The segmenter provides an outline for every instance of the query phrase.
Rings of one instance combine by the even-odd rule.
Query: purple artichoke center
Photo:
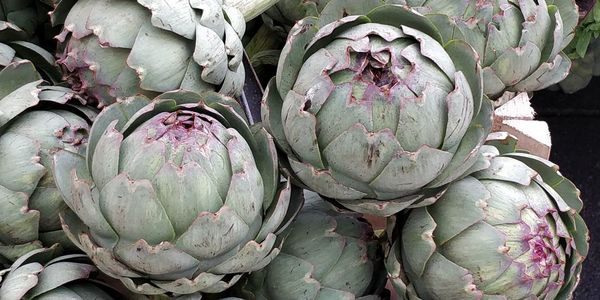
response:
[[[367,84],[377,86],[382,93],[387,94],[398,82],[398,78],[391,70],[391,65],[389,61],[382,61],[382,59],[375,56],[371,52],[367,53],[359,53],[357,56],[357,62],[361,69],[359,69],[356,80],[361,81]]]
[[[531,259],[536,265],[539,269],[539,273],[540,277],[547,277],[551,275],[553,267],[555,264],[555,250],[552,244],[552,234],[548,230],[547,226],[540,225],[538,229],[536,234],[528,241],[532,251],[532,255]]]
[[[197,133],[209,134],[206,123],[211,121],[204,119],[201,114],[195,112],[185,111],[179,111],[168,114],[165,114],[153,121],[161,124],[153,127],[157,130],[156,135],[147,137],[150,139],[168,142],[174,145],[185,142],[191,139],[197,139]]]

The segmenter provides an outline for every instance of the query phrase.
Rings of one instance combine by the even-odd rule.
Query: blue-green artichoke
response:
[[[378,215],[388,216],[408,207],[425,205],[434,201],[450,182],[460,177],[474,166],[479,156],[478,150],[491,128],[491,102],[482,96],[482,77],[475,53],[469,45],[459,40],[442,43],[441,31],[426,18],[398,5],[378,6],[372,10],[366,3],[333,0],[325,7],[320,18],[306,18],[297,23],[291,32],[280,59],[276,77],[270,83],[263,99],[261,118],[283,152],[286,170],[306,187],[355,211]],[[336,14],[343,12],[350,15],[337,20]]]
[[[316,194],[307,192],[307,203],[297,217],[281,236],[284,242],[281,252],[265,269],[250,274],[246,288],[252,297],[245,297],[259,300],[278,299],[364,299],[379,299],[385,284],[385,273],[383,263],[383,252],[370,224],[358,214],[334,210],[326,205]]]
[[[201,95],[184,91],[176,91],[161,95],[153,101],[141,96],[126,99],[106,108],[97,118],[92,128],[87,153],[80,155],[62,150],[55,155],[55,180],[71,211],[63,216],[63,227],[73,241],[86,253],[103,272],[122,281],[132,291],[144,294],[190,294],[198,292],[218,293],[235,284],[243,273],[259,270],[268,264],[281,250],[276,236],[286,227],[301,207],[303,198],[300,189],[291,186],[289,181],[280,182],[276,149],[269,134],[260,127],[249,128],[240,105],[234,99],[211,93]]]
[[[484,93],[494,100],[499,100],[499,104],[509,99],[517,92],[531,92],[543,89],[559,82],[567,76],[571,65],[570,59],[563,51],[573,39],[579,16],[575,0],[481,0],[477,1],[463,0],[456,1],[438,0],[404,0],[408,6],[424,14],[441,28],[444,43],[457,38],[468,42],[478,54],[483,68]]]
[[[490,167],[452,184],[439,201],[430,206],[413,210],[408,216],[387,257],[388,275],[401,299],[571,299],[579,280],[583,261],[588,253],[588,228],[578,212],[583,208],[578,189],[558,172],[558,167],[551,162],[529,154],[512,152],[494,156]],[[514,148],[514,144],[503,142],[498,144],[504,150]]]
[[[62,49],[58,61],[66,74],[66,79],[74,89],[101,107],[114,103],[116,99],[142,94],[153,97],[163,92],[179,89],[200,92],[210,90],[233,96],[241,95],[245,74],[242,62],[243,48],[240,38],[245,32],[245,21],[242,12],[233,7],[222,5],[222,0],[163,1],[153,0],[78,0],[65,19],[63,31],[58,38],[62,43]]]
[[[67,247],[72,245],[62,231],[58,212],[68,209],[54,183],[54,178],[51,171],[53,154],[59,150],[63,150],[84,154],[92,119],[96,113],[84,107],[76,101],[68,103],[71,99],[76,100],[75,93],[65,88],[43,85],[43,81],[31,62],[15,58],[13,62],[0,71],[0,265],[8,265],[20,256],[32,250],[58,243]]]

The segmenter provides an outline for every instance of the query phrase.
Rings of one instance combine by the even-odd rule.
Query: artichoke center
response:
[[[555,264],[555,251],[551,241],[552,234],[548,232],[546,226],[541,226],[538,229],[536,234],[528,241],[531,249],[531,258],[538,268],[540,273],[541,277],[547,277],[551,275],[553,267]]]
[[[360,53],[357,57],[361,65],[362,69],[358,74],[356,79],[363,82],[377,86],[382,93],[388,93],[398,82],[398,78],[391,70],[391,64],[389,61],[389,53],[386,55],[388,59],[381,58],[376,57],[370,53]]]
[[[191,138],[195,139],[198,137],[193,133],[201,132],[206,134],[210,134],[205,123],[209,121],[204,119],[199,113],[187,111],[180,111],[164,115],[156,121],[161,123],[162,126],[157,126],[156,129],[158,130],[157,134],[153,136],[149,136],[149,139],[161,140],[170,142],[175,145],[180,143],[184,143]]]

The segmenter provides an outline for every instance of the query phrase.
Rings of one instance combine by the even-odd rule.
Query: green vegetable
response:
[[[96,113],[82,106],[80,102],[71,100],[81,100],[76,97],[74,92],[66,88],[54,86],[46,86],[30,61],[13,58],[13,62],[0,71],[0,265],[8,265],[22,255],[32,250],[58,243],[67,248],[74,248],[61,229],[59,212],[68,209],[54,183],[51,158],[56,151],[63,150],[75,153],[84,153],[92,120]]]
[[[194,91],[215,91],[232,96],[241,96],[245,73],[242,62],[243,48],[240,38],[245,32],[244,14],[234,7],[222,5],[221,0],[191,1],[178,1],[172,5],[164,1],[150,0],[138,1],[80,0],[73,7],[66,18],[64,28],[59,38],[64,49],[59,55],[59,61],[71,86],[91,101],[102,107],[115,102],[117,98],[124,98],[141,93],[153,97],[163,92],[179,89]]]
[[[571,299],[579,280],[583,261],[588,254],[588,229],[580,214],[582,203],[577,188],[558,172],[558,167],[549,161],[525,153],[505,152],[514,150],[514,143],[501,142],[496,144],[501,147],[502,156],[496,151],[490,167],[452,184],[442,198],[431,206],[413,210],[408,216],[403,227],[397,229],[402,233],[395,239],[387,259],[388,274],[400,299],[475,299],[482,298],[523,299]]]
[[[477,169],[478,150],[491,128],[491,102],[482,96],[482,75],[474,52],[467,43],[457,40],[442,45],[440,30],[426,18],[398,5],[377,6],[379,2],[353,2],[332,0],[322,12],[321,18],[305,18],[293,27],[280,59],[276,77],[270,83],[264,96],[262,112],[265,125],[285,155],[283,164],[287,171],[306,187],[355,211],[378,215],[388,216],[404,209],[433,202],[450,182],[459,178],[473,167]],[[335,15],[342,12],[350,16],[346,17]]]
[[[339,211],[327,206],[316,194],[307,192],[307,203],[294,221],[281,236],[284,242],[281,252],[266,268],[250,275],[246,287],[250,294],[244,298],[262,299],[378,299],[385,283],[382,250],[370,224],[359,214]]]
[[[237,282],[243,273],[259,270],[268,264],[281,250],[276,237],[291,221],[301,206],[303,198],[299,189],[280,181],[275,146],[265,130],[256,126],[251,129],[247,124],[241,108],[234,99],[210,92],[202,95],[183,91],[162,94],[153,101],[141,96],[132,97],[108,107],[97,118],[92,128],[88,151],[84,156],[61,150],[55,156],[55,180],[66,202],[73,211],[63,215],[64,228],[71,238],[94,262],[103,272],[122,281],[132,291],[144,294],[190,294],[198,292],[217,293],[225,290]]]

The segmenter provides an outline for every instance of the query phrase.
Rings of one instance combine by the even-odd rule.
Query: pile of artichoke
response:
[[[590,49],[582,62],[570,58],[584,57],[595,14],[584,17],[574,0],[327,0],[134,0],[0,0],[0,299],[525,299],[572,299],[588,252],[589,233],[580,213],[584,205],[577,189],[551,162],[518,148],[515,137],[492,131],[495,106],[557,84],[568,91],[571,65],[585,64],[598,53]],[[267,83],[263,94],[259,82]]]

